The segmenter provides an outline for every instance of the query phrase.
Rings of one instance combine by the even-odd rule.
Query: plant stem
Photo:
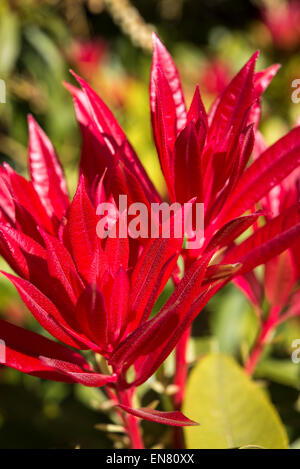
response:
[[[245,365],[245,370],[251,377],[254,373],[258,363],[263,353],[266,346],[269,342],[270,337],[274,330],[278,324],[278,314],[271,314],[269,320],[263,323],[261,330],[255,345],[251,352]]]
[[[186,382],[188,372],[187,353],[187,347],[191,332],[191,327],[189,327],[184,333],[176,348],[175,365],[175,371],[174,384],[178,387],[178,391],[175,394],[173,398],[174,407],[176,410],[180,410],[182,406],[183,401],[185,392]],[[182,449],[184,448],[184,440],[182,428],[176,427],[174,430],[174,447]]]
[[[178,344],[176,348],[175,371],[174,383],[178,388],[178,390],[174,396],[174,406],[176,410],[180,410],[181,408],[184,396],[187,376],[188,371],[187,354],[187,347],[191,332],[191,327],[189,327],[184,333]]]
[[[253,375],[258,363],[260,359],[264,349],[264,345],[260,339],[259,339],[257,343],[251,352],[250,356],[249,356],[247,362],[246,360],[245,369],[246,373],[251,376]]]
[[[140,427],[138,419],[134,416],[123,412],[123,421],[129,437],[132,450],[133,449],[144,449],[143,441],[141,436]],[[117,391],[118,402],[121,404],[132,408],[132,400],[134,392],[134,388],[133,390],[121,391]]]

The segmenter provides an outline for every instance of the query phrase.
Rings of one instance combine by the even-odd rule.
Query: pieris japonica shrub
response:
[[[186,233],[176,237],[171,229],[169,237],[131,237],[129,222],[117,208],[118,197],[126,195],[129,204],[139,203],[146,207],[163,202],[118,123],[103,101],[84,80],[76,76],[79,87],[64,84],[73,96],[76,115],[82,135],[82,146],[78,185],[75,196],[70,200],[63,171],[51,142],[33,118],[29,117],[29,142],[28,153],[30,180],[25,179],[6,164],[0,167],[0,252],[17,276],[2,272],[14,285],[31,313],[53,340],[0,319],[0,339],[5,342],[5,365],[41,378],[93,387],[103,387],[125,427],[133,448],[143,447],[138,418],[173,426],[193,426],[199,424],[180,412],[187,374],[186,351],[191,324],[211,298],[231,280],[240,288],[254,305],[260,322],[261,330],[246,365],[247,372],[253,372],[270,333],[283,321],[300,311],[298,302],[300,213],[299,197],[300,127],[295,128],[267,149],[259,130],[262,95],[279,68],[277,64],[261,71],[255,70],[258,53],[253,55],[207,112],[201,100],[201,91],[197,86],[191,105],[186,106],[178,73],[170,55],[155,35],[150,84],[150,105],[153,136],[171,204],[201,203],[204,208],[204,232],[201,245],[188,249],[185,240]],[[176,348],[174,409],[166,412],[147,407],[136,408],[133,401],[135,390],[154,374]],[[125,223],[125,236],[109,236],[111,225],[104,237],[99,237],[97,207],[103,203],[116,208],[108,215],[116,228]],[[151,315],[154,305],[171,278],[175,290],[157,314]],[[265,264],[265,278],[257,278],[254,268]],[[270,306],[266,316],[261,309],[265,295]],[[180,270],[178,264],[179,257],[184,267]]]

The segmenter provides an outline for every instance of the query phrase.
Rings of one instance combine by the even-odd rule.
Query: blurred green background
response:
[[[292,104],[292,80],[300,77],[300,21],[277,13],[284,0],[137,0],[130,3],[126,0],[0,0],[0,78],[6,82],[6,104],[0,104],[0,161],[7,161],[19,171],[26,174],[27,154],[27,113],[33,113],[55,145],[65,168],[71,193],[76,185],[78,160],[80,153],[80,136],[74,115],[72,101],[62,84],[64,80],[73,82],[68,70],[72,68],[89,81],[117,116],[161,193],[165,191],[151,135],[148,100],[148,82],[151,59],[151,31],[156,30],[171,52],[179,68],[188,103],[198,82],[204,101],[208,107],[255,50],[260,49],[259,69],[278,61],[283,66],[265,96],[261,129],[268,142],[272,143],[294,126],[300,114],[300,104]],[[111,422],[111,415],[103,410],[103,396],[100,391],[44,381],[1,368],[0,373],[0,448],[107,448],[113,446],[116,435],[94,429],[96,424]],[[255,315],[247,301],[233,286],[229,286],[212,301],[194,325],[190,354],[191,362],[209,350],[221,350],[242,360],[249,350],[257,332]],[[268,383],[268,390],[277,407],[295,445],[300,437],[300,385],[299,370],[290,360],[292,338],[300,338],[300,323],[294,320],[281,328],[256,374]],[[13,323],[40,330],[7,282],[0,279],[0,315]],[[144,426],[147,445],[169,445],[170,430],[146,422]],[[141,388],[140,397],[146,404],[155,399],[165,400],[154,380]],[[172,371],[172,357],[156,379],[168,385]]]

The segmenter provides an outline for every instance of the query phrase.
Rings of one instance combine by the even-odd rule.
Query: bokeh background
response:
[[[0,103],[0,162],[6,161],[19,171],[26,174],[27,154],[27,114],[32,113],[48,134],[55,145],[66,170],[70,191],[74,191],[77,180],[77,166],[80,153],[80,135],[74,115],[72,101],[62,83],[73,80],[68,70],[71,68],[88,80],[115,113],[161,193],[165,191],[151,135],[148,99],[148,83],[151,58],[151,31],[156,30],[172,53],[180,71],[188,103],[198,82],[207,108],[256,49],[260,49],[259,69],[278,61],[282,67],[265,96],[261,129],[267,141],[271,144],[294,126],[300,114],[300,105],[292,102],[292,81],[300,76],[300,2],[277,0],[83,0],[0,0],[0,78],[6,82],[6,103]],[[0,367],[0,448],[109,448],[121,443],[119,435],[104,431],[102,426],[111,421],[111,415],[105,405],[105,398],[101,391],[47,382]],[[255,315],[245,298],[233,286],[229,286],[216,297],[201,314],[195,324],[189,353],[191,362],[209,350],[222,350],[242,360],[247,354],[257,331]],[[290,360],[292,340],[300,337],[300,321],[294,320],[282,326],[257,371],[257,377],[268,382],[267,390],[280,413],[295,447],[300,446],[300,371]],[[30,316],[9,283],[0,279],[0,316],[14,323],[39,331],[39,326]],[[157,378],[140,389],[140,398],[147,403],[155,399],[164,400],[165,409],[170,404],[164,392],[172,373],[172,357]],[[146,446],[169,446],[170,430],[146,422],[144,426]],[[0,261],[1,269],[7,267]]]

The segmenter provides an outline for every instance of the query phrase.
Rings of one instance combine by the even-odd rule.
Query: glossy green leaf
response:
[[[187,444],[187,448],[212,449],[222,449],[239,448],[247,446],[257,446],[269,449],[284,449],[288,447],[288,439],[284,428],[275,409],[268,400],[265,394],[245,373],[234,360],[224,355],[216,354],[210,354],[199,362],[192,372],[188,382],[186,395],[183,410],[184,414],[199,422],[200,426],[196,428],[184,429]]]

